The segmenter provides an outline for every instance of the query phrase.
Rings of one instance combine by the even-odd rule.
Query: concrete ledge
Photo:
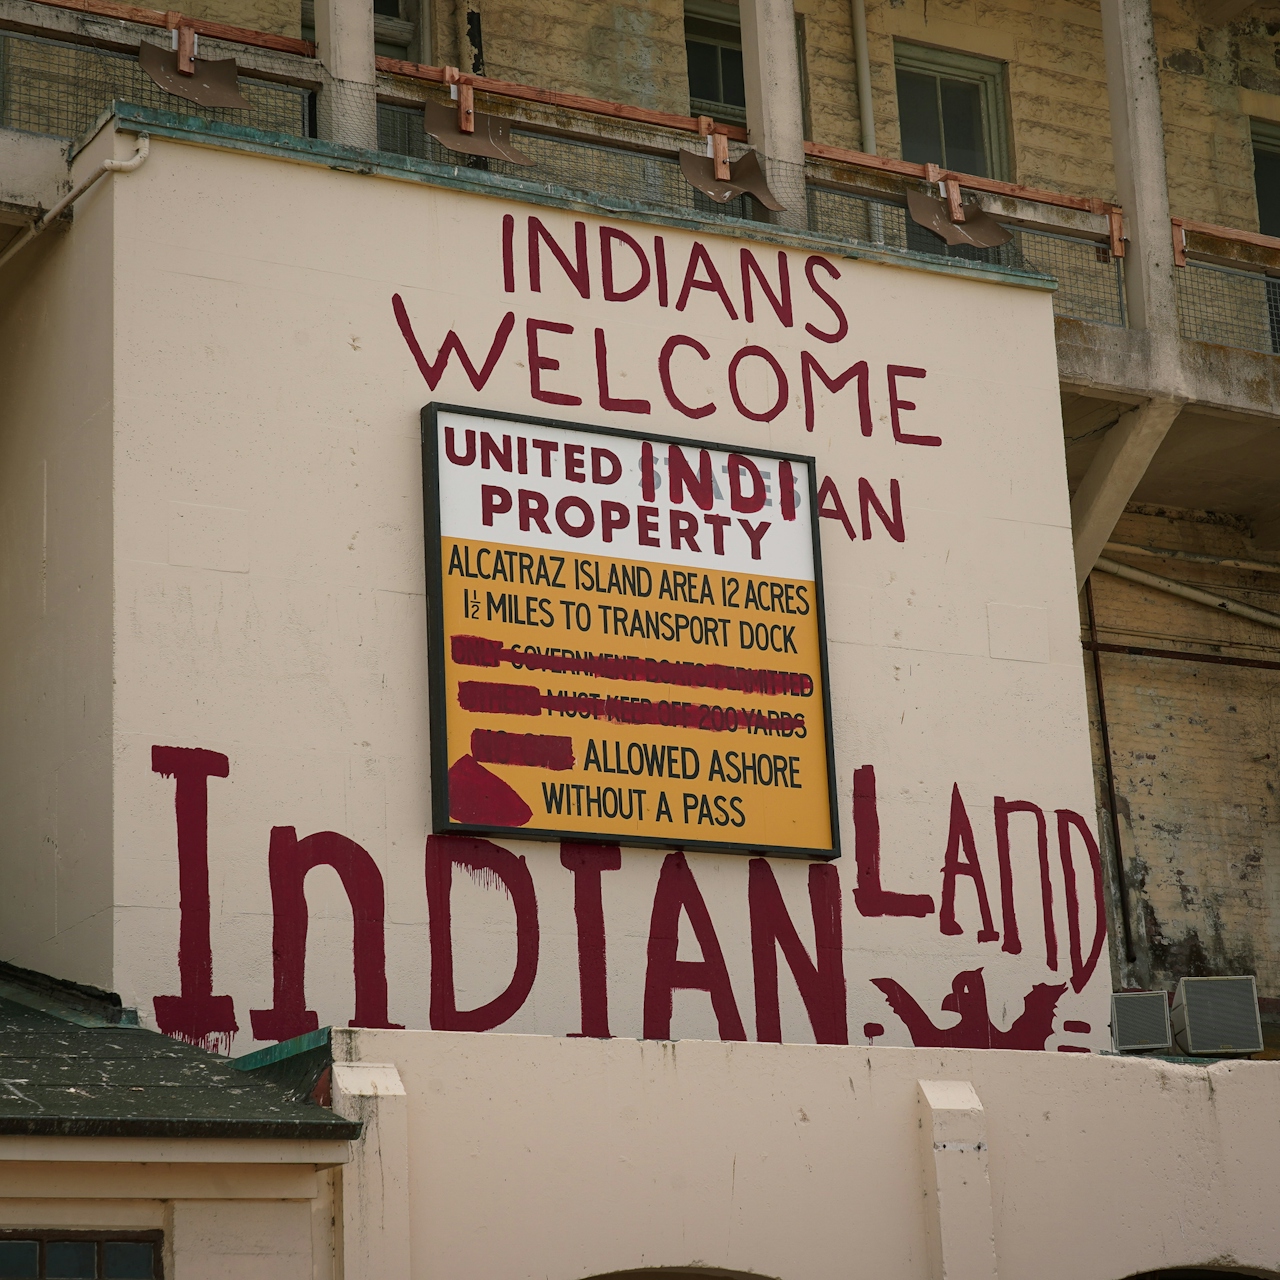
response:
[[[347,1141],[330,1139],[205,1139],[180,1136],[176,1138],[0,1136],[0,1164],[35,1163],[68,1163],[259,1164],[281,1166],[335,1166],[347,1161],[350,1149]]]
[[[1087,322],[1060,317],[1055,320],[1060,381],[1078,392],[1135,402],[1153,397],[1183,396],[1192,406],[1235,414],[1274,418],[1280,415],[1280,356]]]
[[[71,189],[68,162],[69,145],[67,140],[0,127],[0,221],[23,221],[52,206]],[[13,215],[12,219],[4,216],[5,209]]]

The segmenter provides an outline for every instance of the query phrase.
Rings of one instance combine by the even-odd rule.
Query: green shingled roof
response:
[[[41,1009],[0,996],[0,1135],[24,1135],[355,1139],[361,1126],[311,1102],[301,1101],[287,1085],[234,1068],[227,1059],[136,1026],[115,1025],[77,1010],[67,1011],[72,1021],[49,1010],[55,1001],[41,999]]]

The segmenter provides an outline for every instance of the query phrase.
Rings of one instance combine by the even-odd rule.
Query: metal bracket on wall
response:
[[[714,177],[717,182],[726,182],[730,180],[727,131],[724,126],[717,127],[713,119],[707,116],[699,116],[698,120],[699,134],[707,139],[707,156],[714,161]]]
[[[139,44],[138,57],[142,70],[156,85],[166,92],[203,106],[246,110],[251,105],[240,93],[238,87],[238,68],[234,59],[200,59],[199,54],[199,37],[193,25],[178,13],[171,11],[165,15],[172,46],[168,49],[143,41]]]
[[[510,141],[510,122],[500,117],[476,111],[474,105],[474,83],[473,78],[454,67],[446,67],[444,74],[445,83],[450,86],[451,97],[456,103],[456,110],[442,103],[427,100],[424,104],[423,128],[425,132],[446,148],[463,154],[488,157],[523,166],[533,165],[535,161],[516,148]]]
[[[728,126],[715,122],[711,117],[699,116],[698,121],[699,134],[707,139],[707,151],[704,157],[684,150],[680,150],[680,165],[684,176],[691,185],[717,203],[724,203],[743,194],[749,194],[767,209],[777,212],[785,211],[785,206],[779,202],[768,187],[763,167],[755,150],[748,151],[736,161],[730,162],[728,156]]]
[[[963,205],[959,204],[959,184],[953,181],[941,184],[947,192],[947,202],[912,189],[907,192],[908,213],[914,222],[931,231],[950,245],[969,245],[975,247],[996,247],[1008,242],[1013,234],[982,209],[976,200]],[[962,216],[955,218],[952,206]]]

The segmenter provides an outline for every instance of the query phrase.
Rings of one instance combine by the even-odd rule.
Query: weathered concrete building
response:
[[[332,1188],[329,1263],[353,1275],[837,1274],[860,1239],[876,1273],[1117,1277],[1176,1268],[1280,1275],[1270,1184],[1277,1068],[1267,1063],[1184,1064],[1109,1058],[1112,991],[1175,988],[1182,978],[1256,975],[1269,1057],[1280,1051],[1280,899],[1273,702],[1280,620],[1280,11],[1232,0],[946,3],[941,0],[545,0],[235,0],[164,12],[96,0],[0,0],[0,781],[4,959],[119,993],[146,1025],[312,1092],[326,1077],[363,1136]],[[1173,1132],[1195,1134],[1195,1172],[1175,1176]],[[595,1227],[566,1233],[559,1216],[576,1197]],[[766,1213],[775,1167],[786,1186],[776,1229]],[[306,1274],[304,1254],[264,1274]]]

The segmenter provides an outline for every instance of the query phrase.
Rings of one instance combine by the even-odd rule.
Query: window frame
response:
[[[1280,156],[1280,122],[1265,120],[1250,116],[1250,147],[1257,226],[1261,235],[1261,207],[1258,200],[1257,175],[1255,153],[1260,150]]]
[[[682,18],[685,43],[689,40],[686,23],[688,19],[709,22],[736,29],[739,38],[736,43],[711,37],[693,37],[699,42],[742,51],[740,10],[738,6],[724,3],[720,0],[684,0]],[[692,116],[709,116],[721,122],[746,125],[746,107],[698,98],[690,94],[689,111]]]
[[[739,33],[737,42],[721,41],[713,37],[694,37],[702,42],[742,50],[740,6],[719,0],[684,0],[683,20],[694,19],[734,28]],[[798,12],[794,14],[798,65],[801,91],[804,139],[812,140],[813,132],[808,59],[808,34],[805,14]],[[746,124],[746,108],[697,98],[690,94],[690,115],[707,115],[727,123]],[[686,26],[685,41],[689,39]]]
[[[1007,64],[1001,60],[894,39],[895,98],[896,102],[896,74],[899,69],[931,75],[975,85],[979,88],[984,144],[987,153],[990,178],[1002,181],[1013,181],[1011,137],[1009,124]]]
[[[154,1264],[153,1280],[165,1280],[164,1233],[160,1230],[78,1230],[56,1229],[24,1229],[11,1227],[0,1229],[0,1241],[35,1241],[44,1246],[50,1243],[65,1242],[92,1242],[100,1245],[107,1242],[145,1243],[152,1244],[154,1251]],[[40,1256],[42,1264],[44,1259],[43,1247]],[[99,1270],[101,1270],[101,1253],[99,1252]]]

